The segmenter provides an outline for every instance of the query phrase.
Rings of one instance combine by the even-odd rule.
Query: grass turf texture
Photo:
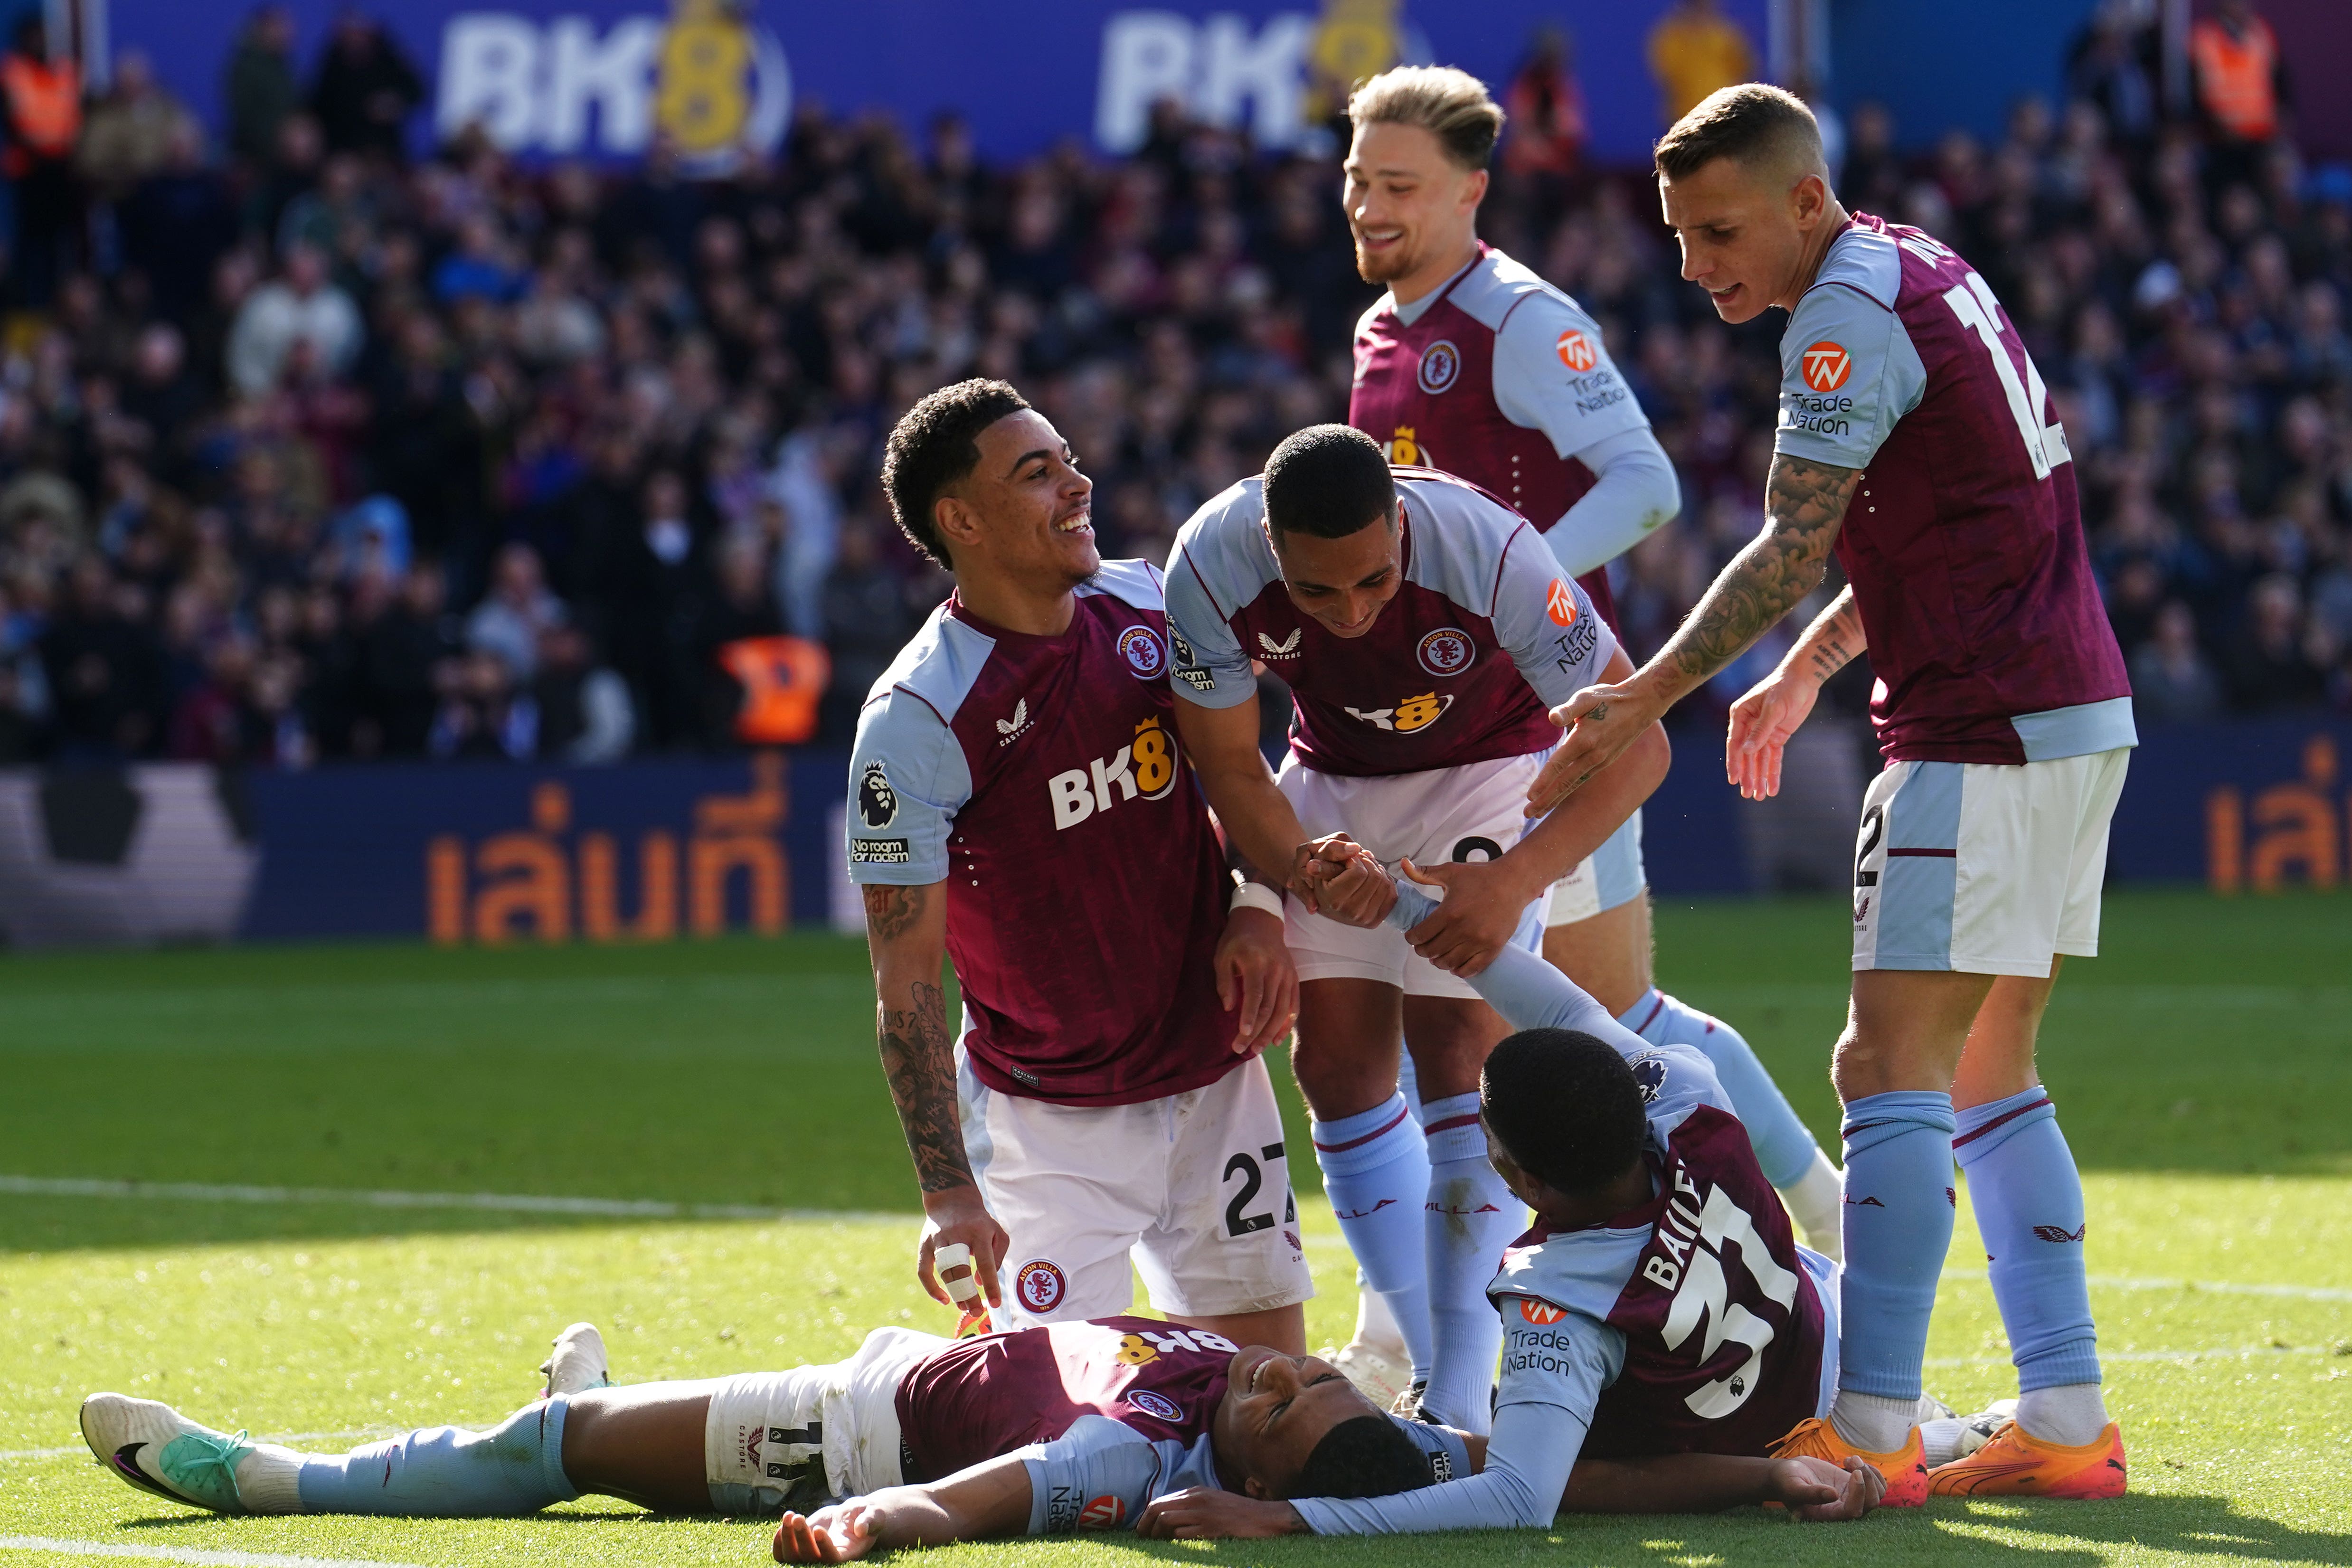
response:
[[[913,1186],[872,1057],[862,949],[826,938],[640,948],[437,952],[410,946],[0,959],[0,1173],[322,1187],[549,1194],[850,1210],[909,1209]],[[2111,1394],[2133,1453],[2135,1495],[2115,1505],[1950,1501],[1840,1529],[1801,1529],[1752,1512],[1705,1519],[1570,1520],[1551,1531],[1405,1542],[1276,1542],[1157,1548],[1125,1537],[958,1549],[948,1556],[1093,1564],[1148,1555],[1218,1563],[1500,1562],[1566,1552],[1595,1563],[1929,1561],[2008,1550],[2056,1564],[2169,1561],[2352,1562],[2352,900],[2323,896],[2223,903],[2193,894],[2129,893],[2109,901],[2105,960],[2073,965],[2044,1032],[2045,1071],[2090,1186],[2090,1254]],[[604,1323],[625,1382],[836,1358],[877,1323],[949,1324],[907,1279],[908,1223],[574,1223],[457,1211],[0,1195],[0,1535],[430,1564],[529,1561],[743,1563],[764,1556],[765,1531],[748,1523],[658,1521],[593,1498],[527,1521],[217,1521],[129,1491],[70,1452],[79,1395],[100,1386],[169,1399],[206,1422],[336,1447],[417,1424],[493,1422],[530,1397],[547,1338],[576,1317]],[[1744,1029],[1826,1141],[1836,1112],[1822,1068],[1841,1015],[1843,915],[1834,901],[1661,909],[1664,981]],[[1963,1405],[2010,1391],[2005,1345],[1963,1214],[1930,1344],[1930,1386]],[[1318,1342],[1345,1335],[1353,1290],[1327,1208],[1303,1205],[1324,1296],[1308,1309]],[[91,1560],[0,1548],[0,1566]],[[1295,1179],[1315,1180],[1294,1120]]]

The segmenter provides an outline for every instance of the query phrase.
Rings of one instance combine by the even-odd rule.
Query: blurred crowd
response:
[[[1109,162],[1068,146],[1013,166],[985,165],[952,116],[919,130],[803,108],[781,153],[719,179],[688,179],[660,147],[631,169],[519,168],[477,133],[413,159],[402,133],[425,95],[418,71],[376,26],[346,16],[305,81],[287,17],[258,11],[226,65],[226,144],[219,147],[131,54],[60,135],[7,72],[14,226],[0,308],[0,760],[167,757],[288,766],[374,756],[574,758],[729,747],[741,692],[716,653],[734,639],[789,633],[825,644],[835,670],[820,732],[845,740],[863,692],[950,584],[889,528],[876,481],[879,441],[898,412],[932,386],[975,373],[1013,379],[1059,424],[1093,475],[1103,552],[1163,558],[1182,519],[1299,425],[1345,416],[1351,323],[1373,294],[1354,278],[1334,151],[1274,157],[1164,105],[1139,153]],[[2066,102],[2021,101],[1997,145],[1953,132],[1919,157],[1897,153],[1894,115],[1864,104],[1833,130],[1848,205],[1922,226],[1969,256],[2008,306],[2063,409],[2096,563],[2147,721],[2352,705],[2352,174],[2303,166],[2280,99],[2268,128],[2208,92],[2194,115],[2165,113],[2150,38],[2119,5],[2077,42]],[[1481,229],[1591,309],[1682,472],[1685,512],[1616,566],[1624,626],[1637,654],[1657,647],[1727,556],[1755,531],[1772,428],[1779,317],[1730,331],[1677,271],[1643,174],[1583,166],[1571,53],[1549,38],[1501,92],[1528,113],[1507,141]],[[47,61],[37,22],[15,38],[10,61]],[[1770,641],[1720,683],[1727,697],[1781,645]]]

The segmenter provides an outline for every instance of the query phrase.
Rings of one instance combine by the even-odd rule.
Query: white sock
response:
[[[1359,1274],[1359,1314],[1350,1342],[1375,1349],[1399,1363],[1409,1363],[1410,1358],[1402,1331],[1384,1297],[1363,1282],[1360,1269]]]
[[[1823,1152],[1816,1148],[1811,1162],[1799,1180],[1780,1191],[1784,1204],[1807,1246],[1834,1261],[1842,1260],[1843,1178]]]
[[[1836,1395],[1830,1419],[1834,1429],[1851,1446],[1870,1453],[1886,1453],[1901,1449],[1916,1420],[1917,1398],[1897,1398],[1870,1395],[1842,1388]]]
[[[1919,1422],[1925,1454],[1925,1462],[1931,1468],[1960,1458],[1960,1443],[1968,1424],[1963,1418],[1955,1415]]]
[[[2042,1388],[2021,1394],[2015,1420],[2026,1432],[2044,1442],[2063,1447],[2079,1447],[2097,1440],[2110,1422],[2099,1384],[2084,1383]]]
[[[302,1511],[297,1485],[302,1456],[291,1449],[275,1445],[254,1445],[237,1464],[234,1478],[238,1499],[247,1510],[256,1514],[289,1514]]]

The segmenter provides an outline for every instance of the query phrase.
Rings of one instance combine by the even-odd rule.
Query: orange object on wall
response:
[[[808,741],[816,731],[819,702],[830,681],[830,658],[822,644],[792,636],[742,638],[719,647],[718,660],[744,688],[744,700],[735,722],[736,736],[746,743],[758,745],[797,744]]]

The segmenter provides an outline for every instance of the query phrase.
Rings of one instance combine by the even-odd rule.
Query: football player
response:
[[[874,1330],[849,1361],[782,1372],[612,1387],[602,1338],[591,1324],[575,1324],[558,1338],[541,1397],[488,1431],[433,1426],[336,1455],[310,1454],[210,1430],[159,1403],[103,1392],[83,1402],[80,1428],[97,1460],[127,1484],[173,1501],[226,1514],[332,1513],[449,1519],[526,1514],[592,1492],[667,1514],[769,1517],[858,1495],[865,1506],[845,1531],[872,1546],[1115,1527],[1133,1521],[1151,1497],[1178,1487],[1228,1486],[1269,1498],[1305,1489],[1349,1497],[1430,1483],[1435,1474],[1467,1473],[1470,1454],[1459,1434],[1381,1415],[1328,1366],[1158,1320],[1114,1318],[1062,1323],[956,1341],[897,1327]]]
[[[1477,1066],[1507,1028],[1466,981],[1508,942],[1538,944],[1544,891],[1606,840],[1664,773],[1666,741],[1654,731],[1576,805],[1529,828],[1524,794],[1558,735],[1544,709],[1589,681],[1632,671],[1613,636],[1524,518],[1470,484],[1429,469],[1395,468],[1362,431],[1333,424],[1298,431],[1277,446],[1265,472],[1207,501],[1181,531],[1167,573],[1178,728],[1221,823],[1253,865],[1292,879],[1287,924],[1302,998],[1293,1064],[1315,1119],[1312,1132],[1327,1190],[1358,1260],[1409,1338],[1416,1386],[1404,1395],[1440,1421],[1484,1430],[1497,1346],[1495,1315],[1479,1291],[1520,1222],[1517,1204],[1486,1161],[1476,1116]],[[1406,939],[1377,924],[1389,883],[1351,870],[1318,889],[1307,837],[1343,832],[1386,861],[1412,856],[1447,882],[1443,908]],[[1277,781],[1259,752],[1255,658],[1277,671],[1294,694],[1290,751]],[[1400,1030],[1416,1065],[1426,1134],[1397,1089]]]
[[[1675,516],[1681,505],[1677,478],[1632,388],[1614,365],[1599,326],[1578,302],[1478,237],[1477,217],[1504,114],[1476,78],[1454,68],[1404,66],[1381,72],[1356,89],[1347,107],[1353,128],[1342,195],[1360,277],[1388,289],[1357,325],[1349,421],[1386,446],[1392,462],[1433,467],[1471,480],[1524,514],[1613,628],[1615,613],[1605,564]],[[1639,810],[1546,895],[1544,953],[1645,1039],[1693,1045],[1713,1063],[1772,1182],[1811,1246],[1836,1258],[1842,1210],[1839,1174],[1739,1032],[1656,988]],[[1338,1361],[1353,1374],[1379,1377],[1388,1353],[1367,1293],[1363,1326]]]
[[[1872,1455],[1903,1493],[1920,1448],[1911,1426],[1930,1313],[1953,1223],[1952,1160],[1963,1165],[2021,1385],[2016,1421],[1979,1452],[1937,1466],[1928,1483],[1939,1493],[2108,1497],[2126,1488],[2125,1449],[2105,1407],[2084,1268],[2082,1184],[2034,1063],[2038,1027],[2063,957],[2095,955],[2108,827],[2136,739],[2126,672],[2088,562],[2068,444],[2026,345],[1983,278],[1934,236],[1843,208],[1831,190],[1813,115],[1787,91],[1752,83],[1716,92],[1671,129],[1655,149],[1659,192],[1691,279],[1732,323],[1786,309],[1780,422],[1761,533],[1728,565],[1665,647],[1636,675],[1580,694],[1556,715],[1573,729],[1530,795],[1529,811],[1549,810],[1625,746],[1641,743],[1665,708],[1723,668],[1821,581],[1833,549],[1850,584],[1731,713],[1727,773],[1752,798],[1777,791],[1782,749],[1830,676],[1867,649],[1877,679],[1872,713],[1885,765],[1864,798],[1854,871],[1852,1007],[1832,1068],[1845,1112],[1845,1274],[1842,1387],[1833,1411],[1802,1433],[1803,1452]]]
[[[1258,1500],[1187,1491],[1152,1503],[1138,1528],[1149,1536],[1381,1532],[1548,1525],[1557,1512],[1679,1510],[1781,1500],[1768,1453],[1790,1467],[1785,1478],[1824,1486],[1827,1495],[1800,1510],[1808,1518],[1852,1518],[1876,1505],[1888,1490],[1880,1470],[1857,1456],[1837,1463],[1778,1451],[1776,1439],[1828,1406],[1836,1384],[1837,1264],[1798,1243],[1707,1061],[1690,1047],[1650,1045],[1535,954],[1507,948],[1472,983],[1519,1031],[1497,1045],[1481,1072],[1482,1137],[1498,1173],[1537,1215],[1486,1289],[1505,1330],[1494,1426],[1477,1475],[1408,1495],[1370,1500]],[[1435,907],[1421,889],[1399,884],[1390,925],[1409,929]]]
[[[1278,1108],[1260,1052],[1289,1029],[1297,988],[1273,888],[1236,886],[1174,729],[1160,574],[1146,562],[1101,560],[1090,523],[1091,486],[1062,437],[1007,384],[972,379],[929,395],[905,414],[889,437],[883,485],[907,537],[955,574],[956,587],[874,687],[858,722],[846,818],[849,874],[864,889],[884,1066],[912,1154],[927,1217],[917,1260],[920,1282],[942,1302],[932,1254],[947,1242],[970,1247],[1000,1328],[1124,1311],[1139,1269],[1158,1309],[1237,1342],[1304,1351],[1303,1302],[1314,1293],[1299,1240]],[[961,1022],[944,1013],[943,953],[962,986]]]

